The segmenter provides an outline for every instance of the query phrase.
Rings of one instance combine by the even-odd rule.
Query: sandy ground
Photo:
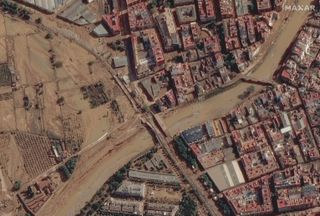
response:
[[[0,113],[0,131],[6,131],[13,130],[16,128],[14,112],[13,105],[13,101],[11,98],[10,100],[2,101],[0,101],[0,108],[1,106]]]
[[[73,176],[61,190],[47,203],[45,207],[40,210],[38,214],[40,216],[58,216],[62,215],[67,216],[74,216],[84,205],[94,194],[110,176],[125,164],[140,153],[152,147],[153,143],[152,138],[145,129],[134,127],[131,133],[128,129],[126,134],[132,136],[129,140],[125,137],[119,138],[120,133],[114,134],[114,138],[100,143],[93,148],[87,151],[82,154],[76,170]],[[132,127],[131,123],[129,126]]]
[[[176,110],[165,115],[164,118],[168,130],[173,135],[180,131],[192,126],[206,121],[212,119],[220,117],[228,112],[233,107],[234,107],[242,101],[237,96],[252,84],[243,83],[236,86],[204,101],[179,108]],[[281,59],[286,50],[294,38],[299,29],[303,24],[308,13],[299,11],[292,14],[283,29],[279,37],[274,42],[270,51],[265,57],[262,63],[258,67],[250,76],[263,80],[271,79],[273,74],[276,70]],[[307,0],[300,0],[300,3],[307,4],[311,2]],[[257,86],[256,86],[256,90],[262,89]]]
[[[44,108],[43,113],[43,119],[45,129],[48,134],[53,135],[57,137],[62,137],[63,135],[63,129],[61,119],[61,112],[60,107],[56,102],[58,97],[57,96],[55,92],[57,91],[57,87],[56,83],[52,82],[44,85],[43,90],[44,91],[43,96],[43,104]]]
[[[4,35],[6,34],[5,27],[5,22],[4,18],[0,13],[0,37],[6,36]]]
[[[1,49],[0,56],[0,63],[5,63],[7,60],[7,56],[5,51],[1,51],[4,50],[6,50],[6,47],[5,38],[0,36],[0,51]],[[0,23],[0,28],[2,28],[1,25]]]
[[[66,75],[72,79],[76,85],[84,85],[88,83],[88,82],[92,82],[93,76],[90,76],[89,70],[88,63],[95,60],[94,56],[90,55],[87,51],[81,48],[77,45],[68,40],[63,38],[54,36],[52,43],[53,50],[54,50],[57,56],[57,59],[63,61],[63,68],[57,70],[57,78],[65,78]],[[99,69],[101,73],[101,68],[99,68]]]
[[[31,34],[37,32],[37,30],[35,27],[27,25],[26,26],[24,22],[17,21],[8,17],[5,17],[5,24],[6,34],[9,36],[14,36],[19,35],[17,34],[24,35]]]
[[[151,201],[154,202],[168,202],[177,204],[181,201],[182,197],[182,194],[178,192],[170,190],[171,189],[165,188],[151,188],[150,186],[147,190],[147,197],[146,199]]]
[[[0,49],[5,45],[4,35],[8,35],[12,42],[10,44],[14,58],[15,67],[18,75],[18,90],[14,92],[13,100],[0,101],[0,131],[7,130],[17,130],[53,135],[59,137],[63,135],[61,120],[63,116],[81,111],[79,115],[82,120],[84,129],[84,143],[82,147],[80,161],[71,180],[63,184],[56,194],[39,215],[72,215],[81,208],[113,173],[137,155],[153,146],[152,136],[142,126],[128,100],[117,86],[105,69],[92,55],[72,42],[59,36],[54,35],[52,40],[45,39],[46,33],[38,30],[34,27],[18,21],[0,15]],[[79,88],[83,85],[93,84],[98,81],[102,81],[108,94],[119,103],[120,109],[124,116],[125,122],[120,124],[114,113],[110,110],[110,103],[91,109],[88,100],[84,100]],[[23,184],[31,180],[23,169],[23,162],[19,150],[13,144],[7,151],[3,151],[0,159],[7,162],[4,165],[6,171],[2,174],[9,176],[11,182],[19,178]],[[33,108],[26,112],[23,106],[23,98],[26,94],[34,106],[37,102],[38,97],[43,110]],[[49,59],[51,55],[49,49],[53,49],[57,59],[63,62],[63,66],[55,70],[51,67]],[[39,82],[43,82],[43,94],[36,98],[35,86]],[[60,108],[56,103],[59,96],[64,96],[65,104]],[[0,61],[6,58],[6,52],[1,52]],[[93,62],[90,74],[89,62]]]
[[[88,100],[83,100],[83,96],[80,90],[80,86],[92,84],[102,80],[106,87],[106,91],[110,92],[112,99],[117,99],[120,105],[124,107],[122,111],[126,119],[130,119],[134,113],[127,99],[122,92],[117,89],[116,85],[104,68],[93,56],[76,44],[60,36],[53,35],[53,39],[49,40],[45,39],[47,33],[38,30],[34,27],[1,15],[0,20],[1,31],[0,32],[0,38],[5,42],[4,37],[1,36],[9,35],[13,41],[13,50],[16,70],[18,74],[18,85],[20,88],[14,94],[15,115],[18,129],[38,133],[47,133],[58,137],[63,134],[61,124],[61,112],[60,108],[56,103],[58,96],[64,96],[66,109],[73,113],[82,112],[82,117],[86,127],[85,136],[85,145],[98,139],[102,136],[107,133],[111,126],[117,127],[119,125],[115,117],[111,113],[109,104],[102,106],[95,109],[91,109]],[[33,109],[26,112],[23,108],[23,98],[26,94],[33,101],[35,97],[34,85],[40,82],[43,82],[43,96],[40,97],[43,102],[43,112]],[[10,102],[4,102],[3,110],[0,111],[0,117],[5,116],[3,124],[10,121],[8,129],[14,129],[15,122],[10,113],[13,109]],[[57,59],[63,62],[63,67],[54,70],[49,60],[51,54],[48,50],[52,50]],[[90,73],[89,62],[95,62],[91,67],[92,74]],[[7,55],[4,51],[4,57],[0,56],[0,60]],[[0,130],[5,127],[0,125]],[[0,46],[3,44],[0,39]]]
[[[50,58],[49,49],[51,48],[49,40],[44,39],[46,33],[28,35],[25,37],[27,46],[28,55],[23,55],[22,58],[28,58],[28,63],[30,67],[26,74],[28,81],[28,85],[34,85],[40,82],[49,82],[55,80],[54,71],[51,66],[49,58]]]
[[[25,36],[21,35],[22,36],[15,36],[14,39],[14,49],[18,49],[20,51],[15,53],[15,64],[16,70],[18,74],[19,83],[23,84],[27,84],[28,83],[27,78],[27,74],[29,70],[30,72],[30,68],[28,56],[27,41]]]

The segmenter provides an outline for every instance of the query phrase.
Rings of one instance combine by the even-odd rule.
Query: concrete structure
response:
[[[197,6],[199,17],[201,22],[205,22],[213,20],[216,18],[215,8],[213,2],[215,1],[209,0],[197,0]]]
[[[119,214],[132,215],[143,215],[143,203],[141,202],[132,201],[126,200],[122,200],[113,198],[109,198],[111,199],[104,203],[104,204],[101,208],[101,210],[106,212]]]
[[[144,215],[147,216],[175,216],[179,209],[179,206],[175,205],[158,203],[147,203],[145,204]]]
[[[163,47],[165,51],[171,51],[175,49],[179,49],[181,46],[180,37],[179,39],[179,34],[178,34],[175,22],[171,9],[165,8],[164,12],[155,17],[161,37],[162,43],[163,43]]]
[[[235,15],[234,7],[234,3],[233,0],[218,0],[219,4],[220,14],[222,18],[227,18],[234,17]]]
[[[241,169],[240,169],[238,161],[234,160],[229,162],[218,165],[207,170],[207,172],[209,176],[219,191],[223,191],[230,188],[234,187],[245,182]]]
[[[143,199],[145,196],[146,191],[146,187],[144,183],[136,183],[128,181],[124,181],[121,185],[114,193],[114,195],[122,197],[131,197]]]
[[[112,64],[114,68],[118,68],[127,66],[128,65],[128,61],[127,56],[119,56],[121,57],[116,56],[112,58]]]
[[[129,178],[133,180],[145,181],[154,183],[165,184],[177,185],[180,183],[178,179],[175,175],[170,174],[166,174],[155,172],[138,171],[134,170],[130,170],[128,174]]]
[[[75,1],[64,10],[57,16],[68,21],[74,23],[78,25],[83,25],[92,24],[96,22],[96,15],[89,10],[88,5],[84,3],[81,1]]]
[[[119,34],[121,30],[120,21],[120,17],[118,13],[113,13],[111,14],[103,15],[102,18],[102,22],[105,26],[109,32],[110,34],[114,35]]]
[[[194,4],[192,5],[188,5],[184,6],[176,7],[176,11],[177,19],[179,24],[184,24],[192,22],[195,22],[197,19],[197,15],[195,6]]]
[[[235,0],[235,3],[236,13],[238,17],[241,16],[248,14],[248,0]]]
[[[103,24],[100,24],[94,28],[92,32],[95,36],[100,37],[110,36],[110,33],[109,32]]]
[[[127,8],[128,12],[128,17],[130,30],[133,31],[140,30],[153,27],[153,19],[147,7],[148,3],[143,1],[136,4],[133,4]]]
[[[61,7],[69,2],[71,0],[23,0],[23,2],[27,3],[36,7],[42,10],[44,10],[48,12],[53,13]]]
[[[163,65],[165,61],[162,46],[155,30],[153,29],[149,29],[138,32],[135,32],[131,35],[131,39],[133,55],[133,62],[135,66],[136,74],[139,79],[156,72],[157,67],[159,71]]]
[[[272,5],[271,0],[256,0],[256,1],[258,12],[264,12],[272,10]]]

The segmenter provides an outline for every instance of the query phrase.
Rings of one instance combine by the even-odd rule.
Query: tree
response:
[[[92,209],[96,211],[101,207],[101,203],[99,202],[94,203],[92,205]]]
[[[22,181],[19,180],[15,181],[15,182],[13,186],[13,190],[16,191],[20,190],[21,186],[21,182]]]
[[[42,18],[40,17],[36,19],[35,22],[37,24],[41,24],[42,22]]]
[[[63,65],[64,64],[60,61],[57,61],[52,65],[56,68],[61,68]]]
[[[53,37],[52,33],[49,32],[45,37],[45,39],[52,39]]]
[[[176,137],[174,138],[175,144],[175,148],[180,157],[186,161],[189,167],[192,167],[197,168],[198,166],[197,162],[195,158],[189,150],[187,146],[181,137]]]
[[[150,111],[150,107],[146,104],[144,104],[143,108],[143,112],[149,112]]]
[[[180,204],[180,208],[179,215],[182,216],[196,216],[197,214],[197,205],[189,195],[184,195],[182,200]]]
[[[59,97],[57,101],[57,104],[61,106],[62,105],[64,104],[64,97]]]

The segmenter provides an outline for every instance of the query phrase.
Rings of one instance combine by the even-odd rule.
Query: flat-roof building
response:
[[[133,180],[137,180],[150,182],[162,184],[170,184],[175,185],[180,184],[180,182],[176,176],[171,174],[167,174],[155,172],[140,171],[134,170],[130,170],[128,174],[129,178]]]
[[[128,61],[127,56],[115,56],[114,58],[113,56],[112,63],[113,67],[116,68],[124,67],[128,65]]]
[[[148,2],[140,2],[136,4],[134,4],[128,7],[128,18],[130,30],[133,31],[149,28],[152,28],[154,23],[153,24],[153,19],[148,9]]]
[[[172,13],[171,9],[165,8],[164,12],[155,17],[161,37],[162,43],[163,41],[163,46],[165,51],[171,51],[175,49],[177,49],[181,47],[181,42],[177,30],[174,17]]]
[[[131,36],[132,49],[133,53],[133,59],[135,67],[137,78],[141,78],[151,74],[155,72],[153,69],[157,67],[161,68],[165,61],[161,43],[155,30],[156,29],[147,29],[142,31],[137,32],[133,32]]]
[[[234,187],[240,184],[245,183],[245,180],[237,160],[233,160],[213,167],[207,170],[207,173],[218,189],[219,191],[223,191],[230,188]]]
[[[213,2],[215,1],[209,0],[197,0],[197,7],[199,15],[200,21],[202,22],[206,22],[212,20],[214,20],[216,17],[215,8]]]
[[[238,17],[241,16],[248,14],[248,0],[235,0],[235,3],[236,13]]]
[[[115,192],[114,194],[118,196],[125,197],[130,197],[141,198],[141,199],[145,197],[146,189],[146,187],[144,183],[136,183],[128,181],[124,181],[121,185]]]
[[[110,14],[107,14],[102,16],[102,20],[103,24],[107,27],[107,31],[108,30],[110,34],[115,35],[119,33],[120,33],[121,29],[120,22],[120,17],[118,13],[114,13]]]
[[[264,12],[272,10],[272,7],[271,0],[256,0],[256,1],[258,12]]]
[[[192,5],[188,5],[184,6],[176,7],[176,11],[177,19],[179,24],[184,24],[192,22],[195,22],[197,19],[197,15],[195,6],[194,4]]]

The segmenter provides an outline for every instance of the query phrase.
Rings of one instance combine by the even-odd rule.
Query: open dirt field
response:
[[[111,129],[120,125],[116,120],[115,116],[111,113],[109,104],[104,105],[95,109],[91,109],[88,101],[84,100],[80,88],[81,86],[88,85],[101,81],[106,86],[106,90],[112,99],[116,99],[120,105],[124,107],[122,111],[126,119],[130,119],[133,115],[133,110],[121,91],[119,92],[114,82],[104,68],[103,65],[96,61],[95,57],[74,43],[60,36],[55,35],[49,40],[45,38],[47,33],[39,30],[32,26],[1,15],[0,20],[1,29],[0,36],[0,45],[6,45],[5,36],[9,36],[12,41],[11,47],[14,54],[15,69],[16,69],[18,76],[17,86],[21,87],[14,94],[14,105],[12,101],[0,102],[3,103],[1,114],[3,128],[0,124],[0,130],[9,129],[16,129],[41,134],[48,134],[57,137],[63,136],[61,121],[63,117],[61,111],[63,109],[67,110],[63,114],[82,112],[81,117],[86,125],[85,130],[85,141],[84,146],[97,140],[107,133]],[[26,111],[23,106],[23,99],[26,95],[29,98],[33,105],[29,111]],[[62,62],[62,67],[57,68],[53,68],[50,61],[51,56]],[[34,85],[42,83],[43,94],[37,96]],[[59,97],[64,97],[64,107],[60,107],[56,103]],[[5,54],[0,60],[6,58],[6,52],[0,52]],[[17,121],[17,128],[15,128],[15,121]],[[35,109],[34,105],[41,107]],[[15,111],[12,107],[16,107]]]
[[[68,182],[62,184],[61,188],[39,215],[74,215],[84,204],[114,172],[138,154],[153,146],[152,136],[142,126],[128,100],[117,86],[103,66],[95,57],[74,43],[56,34],[50,40],[45,38],[47,33],[25,23],[0,15],[0,61],[6,61],[13,62],[17,76],[17,90],[12,93],[12,99],[0,101],[0,131],[15,131],[28,132],[51,137],[61,138],[65,136],[66,129],[63,124],[68,120],[75,124],[81,123],[80,131],[84,141],[80,151],[80,160],[73,176]],[[19,149],[12,138],[12,143],[0,147],[1,152],[0,157],[4,178],[8,178],[8,185],[12,188],[12,183],[18,179],[24,184],[31,180],[24,167],[25,163],[22,157],[23,150]],[[80,89],[84,85],[91,85],[102,81],[110,102],[91,109],[89,100],[85,99]],[[125,121],[121,123],[111,108],[110,104],[112,100],[116,100]],[[62,61],[62,66],[57,68],[53,67],[51,60],[53,56],[57,61]],[[26,97],[31,105],[27,109],[25,103]],[[60,105],[56,102],[62,97],[64,102]],[[7,58],[6,47],[11,55]],[[64,206],[58,209],[57,206]]]
[[[50,41],[44,39],[46,33],[40,33],[36,34],[32,34],[25,37],[26,41],[28,55],[21,56],[28,59],[26,60],[29,64],[30,68],[26,71],[26,75],[28,80],[28,85],[34,85],[40,82],[50,82],[55,80],[54,71],[51,66],[49,58],[50,58],[50,53],[48,52],[51,48]]]
[[[220,117],[224,115],[233,107],[234,107],[242,101],[237,96],[252,84],[247,83],[243,83],[210,98],[203,102],[196,103],[186,106],[180,108],[163,116],[168,130],[173,135],[180,131],[197,124],[207,121],[207,120]],[[303,24],[309,13],[304,11],[297,11],[292,13],[281,31],[280,36],[275,39],[271,49],[263,59],[263,61],[250,75],[257,79],[266,80],[270,80],[273,74],[276,70],[281,59],[286,50],[296,35],[298,31]],[[311,1],[305,0],[300,0],[299,2],[304,5],[310,4]],[[256,91],[262,88],[257,86],[256,86]]]
[[[23,22],[15,20],[10,17],[5,16],[4,18],[5,24],[5,34],[9,36],[24,35],[31,34],[37,32],[39,31],[34,27],[29,25],[27,25]]]
[[[2,101],[0,101],[0,108],[1,106],[0,113],[0,131],[7,131],[14,130],[16,127],[14,111],[13,105],[13,101],[11,98],[10,100]]]
[[[0,51],[1,49],[0,56],[0,63],[3,63],[7,61],[7,57],[6,53],[5,49],[6,51],[6,45],[5,38],[0,36]],[[1,25],[0,23],[0,27],[1,29]],[[3,50],[5,51],[2,51]]]
[[[151,201],[152,202],[168,202],[172,203],[179,204],[182,198],[182,194],[179,192],[171,190],[173,189],[163,188],[156,188],[149,187],[147,191],[147,200]]]
[[[0,37],[1,37],[5,36],[6,32],[5,27],[5,23],[4,16],[0,15]]]
[[[58,106],[56,102],[57,100],[57,96],[55,92],[57,91],[57,87],[56,83],[52,82],[44,85],[43,90],[43,104],[44,108],[43,113],[43,118],[44,126],[48,135],[56,137],[62,137],[63,135],[63,129],[61,119],[61,111],[60,106]]]
[[[2,168],[2,173],[4,177],[5,185],[6,185],[4,189],[3,184],[2,185],[2,191],[10,191],[11,188],[15,180],[20,180],[23,182],[30,180],[30,177],[26,174],[22,157],[18,152],[18,147],[16,143],[14,138],[8,133],[4,134],[0,134],[0,165]]]
[[[41,216],[58,216],[63,215],[68,216],[72,216],[76,214],[89,198],[93,196],[94,194],[110,176],[130,160],[132,159],[140,153],[152,147],[153,143],[152,138],[144,128],[139,127],[135,124],[131,123],[122,129],[127,131],[126,135],[119,138],[122,134],[120,129],[114,134],[110,140],[100,142],[100,143],[90,150],[83,152],[77,165],[77,168],[71,179],[64,185],[62,189],[58,191],[56,195],[47,203],[45,207],[41,209],[38,215]],[[133,130],[125,130],[129,128]]]
[[[94,56],[91,55],[86,51],[74,43],[68,40],[63,38],[59,38],[59,40],[55,40],[56,36],[52,41],[52,45],[53,49],[57,56],[57,59],[63,61],[63,68],[57,70],[57,78],[65,78],[67,74],[75,83],[75,84],[80,86],[86,84],[94,79],[93,76],[90,76],[88,63],[95,60]],[[97,75],[101,72],[102,68],[98,68]]]

